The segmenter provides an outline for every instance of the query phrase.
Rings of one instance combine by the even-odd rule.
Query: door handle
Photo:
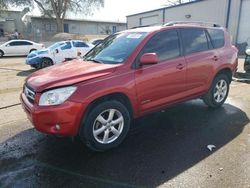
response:
[[[178,64],[176,67],[177,69],[182,70],[184,67],[184,65],[182,64]]]
[[[217,61],[218,61],[219,58],[216,56],[215,55],[212,59],[212,60]]]

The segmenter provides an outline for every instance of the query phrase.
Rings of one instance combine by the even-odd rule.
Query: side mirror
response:
[[[57,49],[55,49],[55,53],[59,53],[59,50]]]
[[[157,64],[158,62],[158,57],[156,53],[146,53],[142,55],[140,59],[140,65],[144,65]]]

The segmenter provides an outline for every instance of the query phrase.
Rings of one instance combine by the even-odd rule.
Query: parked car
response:
[[[90,41],[92,44],[96,46],[98,44],[102,42],[103,42],[104,39],[94,39]]]
[[[94,47],[95,46],[91,44],[83,41],[77,40],[73,40],[69,41],[64,41],[58,42],[45,49],[40,50],[32,52],[27,56],[26,63],[27,64],[34,68],[39,69],[56,64],[61,63],[66,60],[68,59],[72,59],[76,58],[79,54],[80,51],[81,55],[81,56],[85,55],[88,51]]]
[[[33,51],[38,50],[44,48],[44,45],[39,43],[36,43],[32,41],[26,40],[11,40],[1,45],[0,46],[0,57],[5,56],[9,56],[26,55]]]
[[[248,73],[250,73],[250,47],[246,49],[246,55],[244,65],[244,70]]]
[[[130,127],[131,120],[153,111],[159,110],[174,104],[201,97],[210,108],[219,108],[227,98],[232,77],[237,68],[237,49],[231,44],[229,35],[225,29],[218,26],[210,27],[193,24],[183,24],[173,23],[165,26],[139,28],[121,32],[111,35],[85,55],[84,60],[75,60],[38,71],[27,77],[21,97],[21,103],[29,118],[37,130],[48,134],[74,137],[78,135],[88,147],[96,151],[103,151],[118,146],[125,138]]]

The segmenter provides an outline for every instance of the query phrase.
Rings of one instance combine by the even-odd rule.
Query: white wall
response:
[[[132,16],[128,16],[127,19],[128,28],[132,28],[134,27],[141,26],[141,21],[139,20],[147,18],[154,16],[157,16],[158,24],[161,23],[163,23],[163,10],[155,10],[157,11],[153,11],[145,13]]]
[[[197,21],[214,22],[219,24],[223,26],[226,26],[226,21],[228,4],[228,0],[206,0],[204,1],[198,2],[185,5],[179,6],[173,8],[169,8],[165,9],[165,22],[174,21]],[[186,18],[186,14],[191,16],[190,18]]]

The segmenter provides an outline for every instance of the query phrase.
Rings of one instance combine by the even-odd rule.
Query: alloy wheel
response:
[[[225,98],[227,94],[228,89],[227,82],[224,80],[219,80],[216,85],[214,91],[214,98],[217,103],[218,103],[222,102]]]
[[[109,144],[115,141],[121,134],[123,130],[124,124],[124,120],[123,116],[120,111],[119,111],[115,109],[108,109],[99,114],[94,122],[93,127],[93,135],[96,141],[102,144]]]

